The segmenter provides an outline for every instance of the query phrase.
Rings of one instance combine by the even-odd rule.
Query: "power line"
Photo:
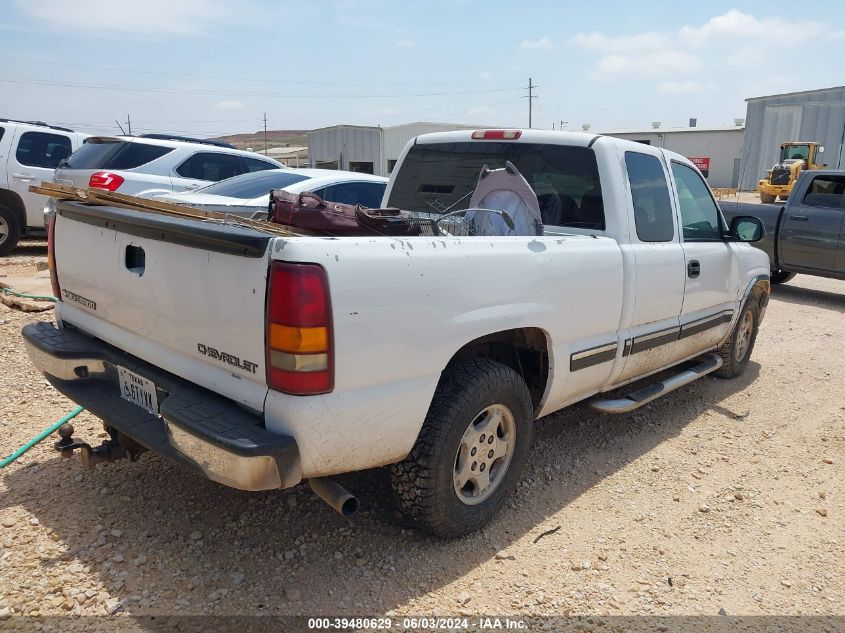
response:
[[[238,92],[197,89],[183,89],[125,86],[113,84],[100,84],[78,83],[36,79],[6,78],[0,78],[0,82],[4,83],[89,89],[173,94],[193,94],[207,96],[253,97],[274,98],[306,99],[315,98],[394,98],[417,97],[457,96],[464,95],[509,92],[515,88],[505,88],[486,90],[476,90],[452,92],[387,93],[323,93],[301,94],[287,94],[272,92]]]
[[[309,81],[291,79],[277,80],[262,78],[248,78],[240,76],[226,76],[165,72],[107,66],[93,66],[89,64],[82,64],[39,59],[29,59],[6,56],[0,56],[0,58],[9,61],[24,63],[80,68],[88,70],[96,68],[106,71],[114,71],[123,73],[140,74],[169,77],[182,78],[245,82],[249,83],[289,85],[359,86],[384,86],[384,82],[365,83],[361,82]],[[486,80],[484,81],[468,82],[462,81],[454,83],[432,85],[446,86],[485,85],[510,83],[509,80]],[[393,84],[397,86],[417,86],[419,82],[403,84]]]

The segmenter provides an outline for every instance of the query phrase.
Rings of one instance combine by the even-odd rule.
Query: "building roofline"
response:
[[[765,99],[798,95],[821,93],[836,90],[841,90],[845,89],[845,86],[836,86],[825,88],[808,90],[798,91],[753,97],[746,98],[745,101],[747,102]]]
[[[501,128],[506,129],[525,129],[518,126],[508,126],[484,124],[464,123],[458,123],[426,121],[414,121],[412,122],[404,123],[388,126],[374,126],[343,124],[339,124],[317,128],[310,130],[306,133],[332,129],[344,128],[367,129],[371,130],[388,129],[393,129],[418,125],[451,126],[460,126],[469,129],[497,129]]]
[[[306,132],[306,134],[313,132],[325,130],[343,128],[348,128],[361,129],[376,130],[383,129],[379,126],[356,125],[346,124],[337,124],[313,129]]]
[[[604,131],[595,133],[603,135],[626,134],[656,134],[696,132],[718,132],[741,131],[745,129],[745,125],[741,126],[705,127],[661,128],[633,129],[621,129]]]
[[[521,129],[519,128],[513,128],[513,126],[508,126],[468,123],[457,123],[436,121],[414,121],[411,122],[388,126],[384,129],[390,129],[420,125],[451,126],[459,126],[467,128],[490,129],[498,128],[513,129]]]

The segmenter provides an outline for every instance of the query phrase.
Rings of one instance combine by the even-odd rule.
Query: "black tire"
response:
[[[776,199],[775,195],[763,193],[761,191],[760,195],[760,199],[762,203],[768,203],[766,204],[774,203]]]
[[[797,274],[789,271],[777,270],[779,271],[771,271],[770,276],[770,282],[775,285],[782,284],[787,282],[793,279]]]
[[[788,198],[788,194],[786,195],[779,195],[778,198],[780,201],[784,201],[785,202]]]
[[[400,510],[420,529],[440,537],[455,538],[479,529],[493,518],[518,481],[529,454],[533,422],[533,410],[527,385],[520,375],[505,365],[483,358],[476,358],[456,362],[448,367],[442,374],[420,434],[410,454],[403,461],[391,466],[391,480]],[[504,405],[512,414],[515,438],[509,461],[498,476],[498,482],[483,500],[470,505],[461,500],[455,479],[462,439],[481,418],[487,408]],[[486,449],[470,460],[486,458]],[[487,476],[492,475],[496,466],[491,462]]]
[[[19,240],[21,232],[21,227],[18,219],[12,211],[4,206],[0,206],[0,257],[5,256],[11,252],[16,246]]]
[[[715,371],[714,375],[723,378],[733,378],[743,373],[748,363],[754,347],[759,326],[759,317],[760,311],[757,297],[752,294],[746,301],[735,324],[733,332],[718,351],[723,361],[722,367]],[[750,329],[748,333],[749,339],[743,347],[738,344],[738,339],[744,336],[745,328],[749,326],[745,321],[750,319]],[[741,347],[745,348],[743,353]]]

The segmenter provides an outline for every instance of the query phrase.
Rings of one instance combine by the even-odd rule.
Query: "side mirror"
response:
[[[822,153],[824,153],[825,149],[824,146],[820,146],[817,148],[817,152]]]
[[[728,237],[734,240],[744,242],[756,242],[762,239],[765,235],[765,229],[763,223],[759,218],[751,216],[736,216],[731,220],[728,232]]]

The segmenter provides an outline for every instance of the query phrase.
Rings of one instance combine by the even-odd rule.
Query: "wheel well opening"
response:
[[[462,347],[452,358],[450,363],[463,359],[482,357],[501,363],[511,368],[522,376],[528,386],[535,415],[539,410],[539,406],[546,388],[549,372],[548,342],[545,333],[540,328],[518,328],[490,334],[471,341]]]
[[[27,225],[25,208],[22,200],[20,196],[14,192],[9,190],[0,188],[0,206],[5,207],[15,215],[19,222],[22,233],[26,231]]]

